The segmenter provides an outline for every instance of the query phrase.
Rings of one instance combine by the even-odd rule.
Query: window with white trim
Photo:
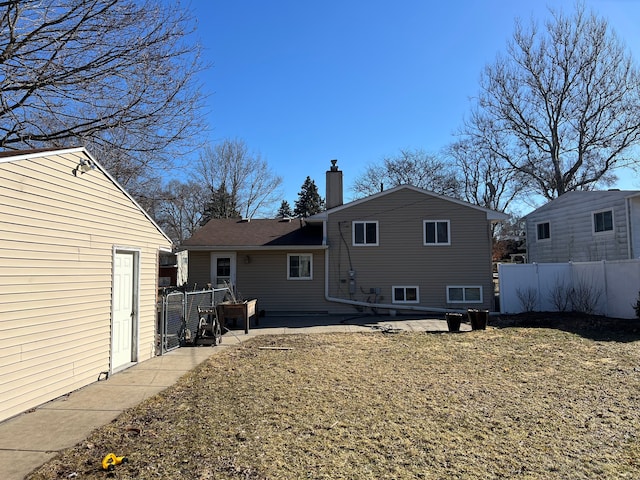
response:
[[[303,253],[297,254],[287,254],[287,280],[311,280],[313,273],[313,255],[309,253]]]
[[[447,286],[447,303],[483,303],[482,286]]]
[[[550,224],[551,223],[547,222],[536,223],[536,237],[538,241],[549,240],[550,238]]]
[[[378,221],[353,221],[352,225],[353,239],[353,246],[378,246]]]
[[[393,294],[392,303],[419,303],[419,287],[415,286],[393,286],[392,289]]]
[[[424,241],[424,245],[450,245],[450,220],[423,220]]]
[[[595,234],[613,232],[613,210],[605,210],[607,211],[593,212],[593,230]]]

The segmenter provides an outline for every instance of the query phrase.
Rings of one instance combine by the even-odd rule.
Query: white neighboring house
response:
[[[640,191],[630,191],[611,190],[607,191],[581,191],[569,192],[526,215],[527,249],[528,263],[582,262],[608,260],[622,260],[640,258]]]
[[[150,358],[155,355],[156,306],[159,252],[171,250],[172,242],[152,219],[85,149],[77,148],[0,152],[0,421],[98,380],[101,374],[114,372]]]

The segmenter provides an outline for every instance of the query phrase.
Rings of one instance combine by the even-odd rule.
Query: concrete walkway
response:
[[[183,375],[213,355],[219,354],[256,335],[337,332],[366,332],[398,329],[406,331],[447,331],[445,320],[414,317],[341,317],[307,316],[262,318],[258,327],[252,328],[248,335],[242,330],[232,330],[224,334],[222,344],[216,347],[185,347],[137,364],[125,370],[112,375],[106,380],[97,382],[45,404],[31,411],[0,423],[0,461],[3,466],[2,478],[6,480],[22,480],[26,475],[52,458],[59,452],[82,442],[93,430],[114,420],[120,413],[171,386]],[[464,323],[460,330],[470,330],[470,326]]]

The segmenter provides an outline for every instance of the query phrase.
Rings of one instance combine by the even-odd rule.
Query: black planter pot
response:
[[[487,310],[468,309],[468,317],[471,324],[472,330],[485,330],[488,322],[489,311]]]
[[[447,323],[449,332],[460,332],[460,327],[462,320],[462,314],[458,313],[446,313],[445,316]]]

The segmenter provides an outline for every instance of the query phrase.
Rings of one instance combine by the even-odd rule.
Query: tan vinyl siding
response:
[[[170,248],[170,242],[131,200],[99,168],[74,177],[72,171],[85,154],[78,151],[61,155],[57,154],[0,162],[0,420],[16,414],[97,380],[99,373],[110,369],[111,331],[111,291],[114,247],[137,251],[140,257],[138,313],[138,362],[154,355],[155,343],[158,248]]]
[[[324,298],[325,260],[324,250],[314,250],[310,248],[306,250],[290,250],[259,252],[238,252],[237,277],[237,287],[243,298],[257,298],[259,309],[265,311],[267,315],[278,312],[327,312],[332,313],[336,311],[335,305],[327,303]],[[287,280],[287,253],[311,253],[313,257],[313,280]],[[250,258],[250,263],[244,263],[243,259],[247,254]]]
[[[188,251],[188,277],[187,282],[190,287],[197,285],[204,288],[209,283],[211,283],[211,252],[207,251]]]
[[[402,189],[329,211],[326,228],[327,248],[294,246],[290,250],[253,247],[228,253],[236,255],[236,288],[243,298],[257,298],[261,309],[269,312],[309,312],[354,313],[364,310],[338,300],[392,304],[392,286],[418,287],[420,300],[418,306],[430,308],[465,309],[469,307],[493,308],[493,286],[491,268],[491,247],[490,224],[485,210],[409,188]],[[211,251],[189,250],[189,285],[211,283]],[[313,253],[313,280],[287,280],[287,255],[291,253]],[[446,220],[450,222],[450,245],[424,246],[424,220]],[[378,246],[353,246],[352,241],[353,221],[378,222]],[[447,286],[481,287],[483,298],[481,303],[447,303]],[[355,272],[355,291],[350,293],[349,272],[352,268]],[[326,256],[329,260],[329,276],[326,276]],[[328,289],[329,301],[325,295],[327,281]]]
[[[371,290],[379,289],[381,297],[376,298],[381,303],[392,303],[392,286],[418,286],[420,306],[442,308],[492,307],[493,293],[491,278],[491,242],[488,222],[484,211],[412,190],[406,188],[338,211],[329,215],[327,230],[329,248],[331,253],[329,287],[329,294],[333,297],[363,301],[375,298]],[[483,286],[483,305],[457,304],[447,304],[446,285]],[[423,220],[449,220],[451,245],[424,246]],[[379,246],[352,246],[352,222],[354,221],[378,221]],[[348,271],[355,270],[356,288],[355,294],[349,294],[349,278]]]
[[[296,250],[272,250],[258,251],[254,250],[229,252],[230,255],[236,255],[236,288],[239,296],[246,299],[257,298],[259,309],[264,310],[267,315],[276,313],[289,312],[325,312],[334,313],[346,310],[324,300],[325,251],[316,247],[303,250],[296,246]],[[205,285],[211,281],[211,251],[189,251],[189,285]],[[313,257],[313,280],[287,280],[287,257],[288,253],[311,253]],[[352,306],[346,308],[353,310]]]

